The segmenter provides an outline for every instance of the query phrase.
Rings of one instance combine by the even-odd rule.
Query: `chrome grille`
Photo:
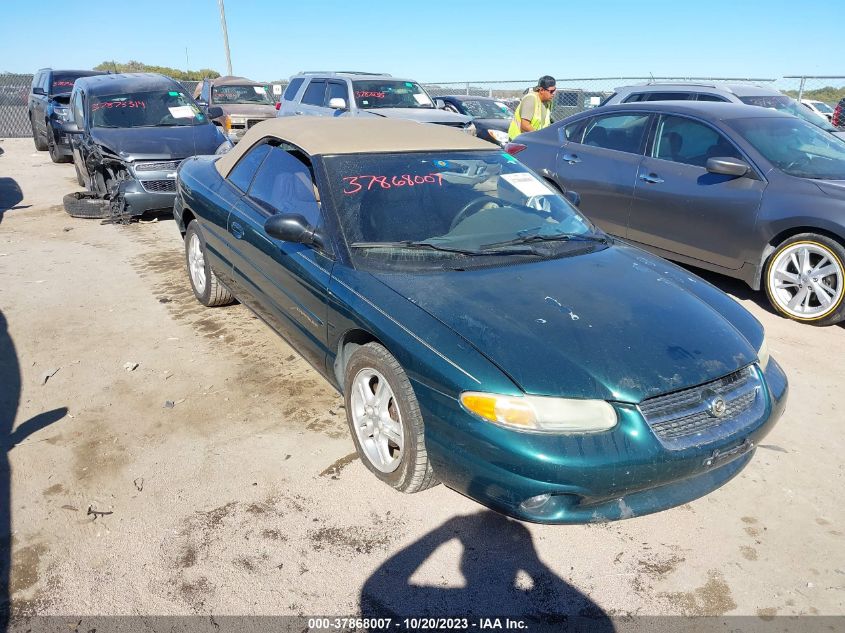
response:
[[[141,183],[143,187],[147,192],[158,193],[172,193],[176,191],[176,181],[172,179],[166,180],[142,180]]]
[[[175,171],[178,167],[181,161],[174,161],[146,162],[139,162],[135,164],[135,172],[150,171]]]
[[[735,433],[759,419],[765,411],[765,405],[762,383],[756,368],[752,365],[720,379],[700,386],[645,400],[639,406],[640,411],[662,444],[672,451],[708,443]],[[716,412],[719,407],[713,404],[721,399],[725,410]]]

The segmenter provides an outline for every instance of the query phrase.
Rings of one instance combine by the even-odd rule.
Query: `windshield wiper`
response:
[[[481,250],[495,249],[502,246],[516,245],[555,241],[590,242],[608,244],[608,238],[605,236],[576,234],[572,233],[558,233],[560,234],[548,235],[536,234],[520,236],[512,239],[489,244],[481,245]]]
[[[429,242],[404,240],[405,241],[383,242],[356,242],[350,245],[354,248],[397,248],[420,249],[426,249],[472,256],[481,255],[504,255],[508,254],[531,255],[537,255],[531,250],[520,249],[493,251],[462,249],[440,246]]]

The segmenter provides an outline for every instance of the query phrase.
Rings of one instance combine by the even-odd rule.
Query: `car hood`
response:
[[[126,160],[158,158],[183,158],[193,155],[213,154],[219,145],[224,141],[217,127],[209,123],[204,125],[169,127],[105,128],[92,128],[91,135],[93,140]]]
[[[708,382],[756,361],[756,351],[725,312],[745,310],[727,296],[710,302],[704,298],[712,287],[699,294],[692,287],[704,281],[668,270],[674,266],[630,247],[612,247],[600,251],[553,260],[488,269],[411,275],[376,273],[378,279],[452,329],[506,373],[524,392],[537,395],[600,399],[631,402]],[[757,323],[748,315],[736,315],[735,323]]]
[[[362,109],[361,111],[369,115],[412,120],[427,123],[468,123],[472,117],[437,109],[425,108],[378,108],[376,109]]]
[[[225,114],[244,117],[249,117],[274,118],[276,115],[276,110],[274,105],[253,104],[225,104],[227,105],[214,104],[221,108]]]
[[[828,181],[818,180],[811,181],[823,192],[826,194],[836,198],[845,199],[845,181],[841,180],[830,180]]]

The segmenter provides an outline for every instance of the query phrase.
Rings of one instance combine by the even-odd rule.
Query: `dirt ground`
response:
[[[194,300],[185,272],[182,241],[172,218],[120,227],[70,218],[61,207],[62,195],[77,188],[72,165],[55,165],[27,139],[6,139],[0,163],[0,414],[8,464],[0,469],[0,530],[11,530],[9,590],[15,614],[369,614],[385,608],[402,615],[583,613],[594,617],[634,614],[724,615],[845,614],[844,440],[845,327],[813,328],[779,318],[767,311],[764,298],[733,281],[709,275],[708,279],[733,296],[766,325],[772,354],[783,365],[792,386],[787,412],[741,475],[707,497],[669,511],[615,523],[578,526],[538,526],[507,520],[441,485],[418,495],[401,495],[377,481],[354,455],[340,396],[273,332],[240,305],[208,310]]]

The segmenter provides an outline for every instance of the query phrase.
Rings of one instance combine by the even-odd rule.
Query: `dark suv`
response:
[[[845,97],[839,101],[839,102],[835,108],[831,121],[834,126],[841,128],[845,128]]]
[[[69,140],[60,130],[69,117],[69,99],[75,80],[80,77],[107,74],[103,72],[86,70],[56,70],[45,68],[35,72],[28,100],[28,115],[36,148],[40,151],[49,150],[53,162],[64,162],[71,159],[71,151]]]

